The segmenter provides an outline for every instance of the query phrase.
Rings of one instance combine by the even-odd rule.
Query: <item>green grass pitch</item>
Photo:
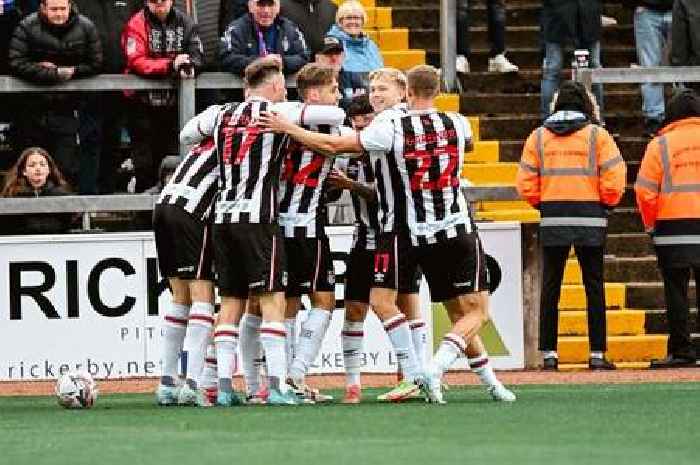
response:
[[[522,386],[514,388],[520,399],[514,404],[499,404],[488,399],[482,388],[453,388],[445,394],[449,405],[432,406],[417,402],[388,405],[368,401],[358,406],[333,405],[288,407],[251,406],[226,409],[157,408],[151,395],[104,395],[91,411],[68,411],[57,406],[53,397],[0,397],[0,464],[89,464],[104,465],[171,464],[354,464],[476,464],[493,465],[508,464],[675,465],[700,463],[698,440],[700,432],[700,384],[645,384],[641,385],[576,385]],[[366,400],[380,391],[365,390]]]

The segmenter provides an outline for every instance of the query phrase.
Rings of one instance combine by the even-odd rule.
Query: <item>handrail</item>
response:
[[[663,67],[607,68],[579,68],[575,70],[575,80],[583,84],[590,90],[593,84],[656,83],[695,82],[700,82],[700,66],[696,67],[692,66],[680,67],[661,66]]]
[[[456,22],[457,13],[456,8],[456,0],[441,0],[440,5],[440,44],[441,72],[443,91],[448,92],[454,91],[457,87],[456,70],[457,27]],[[466,31],[461,32],[466,33]]]

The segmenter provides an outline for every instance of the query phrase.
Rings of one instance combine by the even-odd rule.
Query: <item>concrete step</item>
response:
[[[476,202],[476,208],[480,211],[487,211],[510,210],[528,210],[533,208],[526,202],[524,201],[483,201],[479,202]]]
[[[645,312],[645,332],[649,334],[668,333],[668,322],[666,308],[658,308],[656,309],[647,309]],[[693,331],[700,334],[700,321],[698,318],[698,312],[697,308],[691,308],[690,310],[688,327]]]
[[[629,307],[637,309],[654,309],[665,308],[664,290],[662,282],[628,282],[626,285],[626,302]],[[696,302],[696,289],[694,281],[691,278],[688,295],[689,302]]]
[[[475,212],[475,219],[482,221],[518,221],[524,223],[535,223],[539,222],[539,211],[531,208],[527,209],[499,210],[481,211]]]
[[[422,48],[420,47],[409,47],[409,30],[406,28],[392,28],[390,29],[381,29],[367,30],[366,33],[372,40],[376,42],[381,51],[405,50],[411,48]]]
[[[369,30],[374,29],[389,29],[393,27],[392,12],[392,7],[372,7],[366,8],[367,20],[365,23],[364,27]]]
[[[396,50],[394,51],[381,51],[385,66],[396,68],[402,70],[407,70],[419,64],[425,64],[425,50]]]
[[[616,208],[610,216],[608,220],[608,233],[614,233],[644,232],[644,230],[639,212],[634,208],[621,207],[623,208]]]
[[[608,336],[606,357],[612,362],[639,362],[666,357],[667,335],[637,335],[635,336]],[[563,364],[580,363],[587,363],[590,356],[588,338],[587,336],[566,336],[559,338],[558,345],[559,362]]]
[[[608,282],[656,282],[662,279],[657,267],[657,262],[655,254],[639,257],[618,257],[608,256],[605,258],[604,271],[604,279]],[[569,284],[582,284],[582,276],[578,261],[574,257],[567,261],[564,274],[564,283]]]
[[[617,362],[615,365],[618,370],[639,370],[648,369],[651,363],[647,361],[645,362]],[[563,372],[571,372],[588,370],[588,363],[572,364],[567,363],[565,364],[560,363],[558,366],[558,371]]]
[[[474,142],[474,151],[466,153],[465,162],[470,163],[476,162],[489,163],[495,163],[499,161],[499,141],[477,141]]]
[[[606,327],[608,336],[635,335],[640,335],[644,334],[645,324],[645,312],[638,310],[612,310],[606,312]],[[587,315],[586,311],[568,311],[559,313],[558,335],[562,336],[584,336],[588,335]]]
[[[507,163],[499,162],[497,163],[479,163],[465,164],[461,172],[461,176],[467,179],[475,185],[501,183],[509,185],[514,184],[519,164],[515,163]]]
[[[539,91],[535,93],[481,93],[477,94],[471,93],[461,95],[460,108],[464,114],[490,114],[511,113],[515,108],[520,113],[538,114],[540,107],[540,96]],[[631,108],[641,108],[641,94],[639,90],[610,90],[605,93],[605,107],[607,111],[625,111]]]
[[[605,66],[610,67],[627,67],[636,62],[636,51],[633,46],[623,45],[607,45],[603,48],[602,57],[602,61]],[[535,46],[519,48],[508,48],[508,54],[509,60],[516,64],[523,70],[529,70],[540,69],[542,65],[542,56],[540,48]],[[471,70],[476,71],[487,71],[490,52],[490,48],[473,48],[469,60]],[[434,66],[440,66],[440,55],[437,43],[433,48],[426,49],[426,62]]]
[[[457,94],[440,94],[435,100],[435,107],[441,111],[445,111],[460,112],[460,96]]]
[[[606,248],[608,252],[619,257],[636,257],[650,255],[654,254],[653,246],[650,237],[645,233],[623,233],[621,234],[608,234]]]
[[[640,136],[629,135],[631,136],[622,136],[614,138],[623,157],[627,161],[633,161],[642,159],[648,143],[648,139]],[[500,144],[500,161],[520,162],[524,142],[524,138],[520,140],[504,140],[501,137]],[[541,121],[537,123],[535,124],[541,124]]]
[[[586,308],[586,300],[585,291],[583,285],[571,284],[562,285],[559,307],[561,311],[572,310],[580,310]],[[606,308],[613,309],[621,309],[626,308],[626,299],[625,284],[619,283],[605,283],[605,292]]]
[[[490,116],[480,115],[481,139],[503,139],[506,134],[508,140],[525,140],[533,130],[541,125],[541,117],[536,114],[505,114],[507,115]],[[641,110],[636,109],[632,111],[624,112],[609,112],[604,115],[608,131],[612,134],[618,133],[622,135],[639,137],[643,134],[644,126]]]

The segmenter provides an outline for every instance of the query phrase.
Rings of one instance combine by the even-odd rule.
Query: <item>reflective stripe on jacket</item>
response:
[[[599,245],[604,241],[608,214],[607,209],[618,204],[624,192],[626,176],[626,166],[613,139],[604,128],[588,123],[580,129],[564,134],[558,134],[544,127],[536,129],[526,141],[516,179],[518,192],[529,203],[541,212],[541,239],[544,245]]]

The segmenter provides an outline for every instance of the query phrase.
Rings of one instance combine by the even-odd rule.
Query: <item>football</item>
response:
[[[69,409],[84,409],[92,407],[97,397],[98,390],[95,382],[89,373],[83,371],[79,372],[71,372],[60,376],[57,381],[55,390],[57,398],[58,404]]]

